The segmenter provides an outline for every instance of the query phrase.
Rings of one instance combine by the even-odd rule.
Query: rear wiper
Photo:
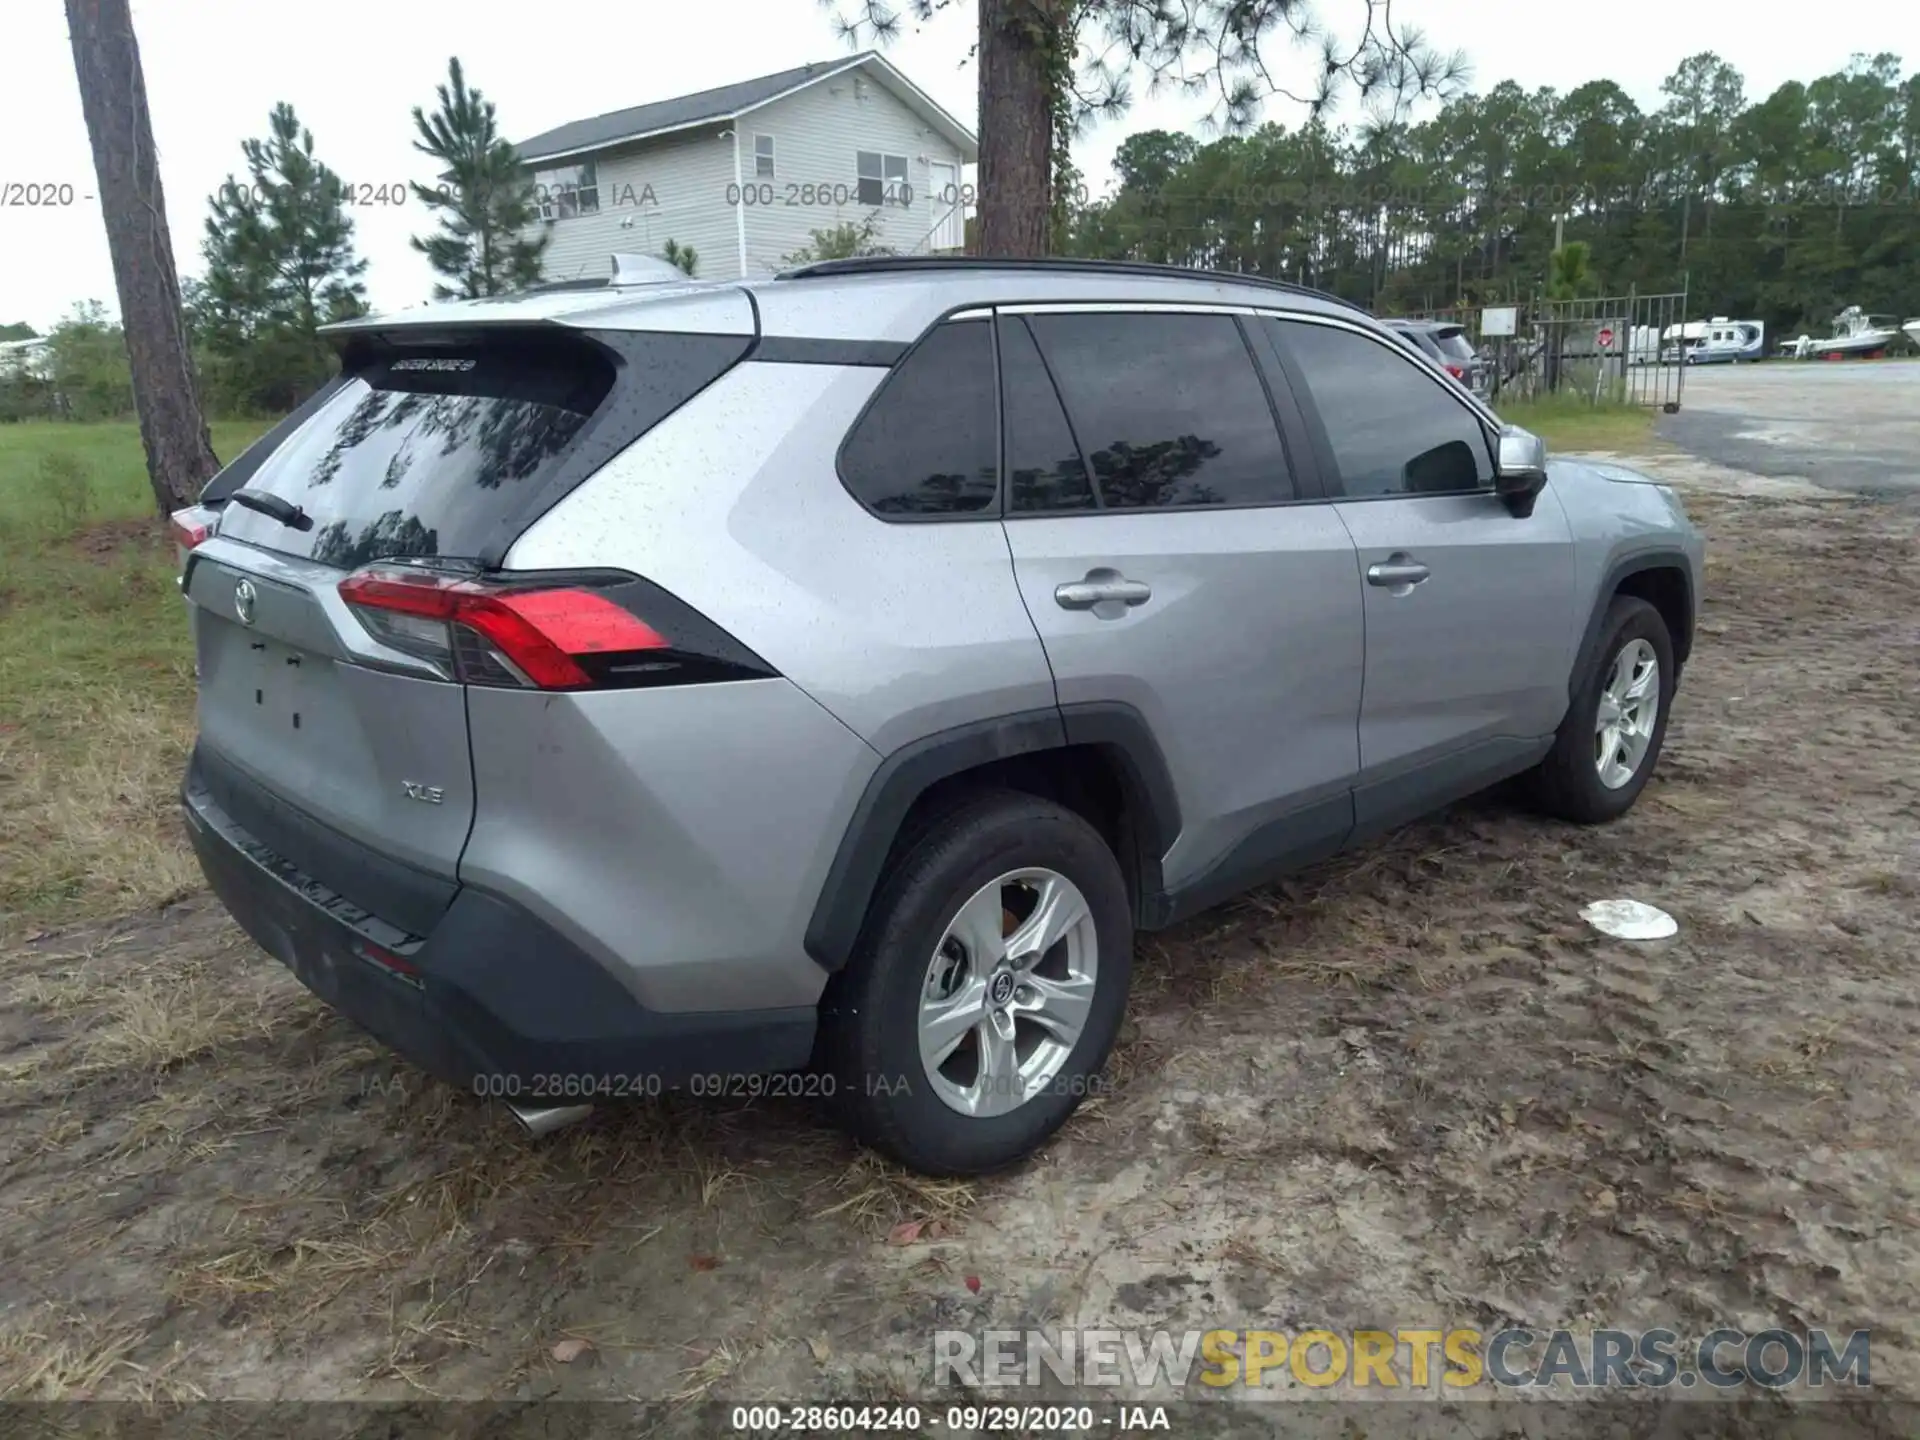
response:
[[[304,531],[312,527],[312,519],[300,506],[274,494],[242,488],[234,491],[227,497],[231,502],[270,517],[291,528]]]

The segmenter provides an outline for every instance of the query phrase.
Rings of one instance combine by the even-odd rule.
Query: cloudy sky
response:
[[[243,172],[240,140],[263,132],[271,105],[286,99],[315,134],[319,156],[357,185],[428,178],[424,160],[411,149],[410,107],[430,102],[452,52],[496,105],[509,137],[528,136],[563,122],[848,53],[817,0],[624,0],[463,0],[329,0],[322,6],[278,6],[258,0],[135,0],[134,9],[177,257],[183,274],[196,274],[206,200],[229,172]],[[1395,20],[1422,26],[1438,44],[1467,51],[1478,90],[1506,78],[1564,89],[1609,74],[1644,106],[1657,105],[1659,83],[1685,55],[1712,48],[1744,72],[1750,96],[1842,67],[1852,52],[1889,50],[1920,67],[1920,5],[1840,4],[1830,25],[1760,15],[1747,0],[1622,0],[1590,10],[1527,0],[1397,0]],[[0,182],[72,184],[76,200],[69,208],[0,208],[0,323],[23,319],[44,330],[80,299],[113,300],[113,280],[97,205],[94,178],[61,4],[54,0],[3,0],[0,25],[7,75],[0,92]],[[955,116],[974,121],[976,76],[969,55],[974,5],[958,2],[925,28],[903,34],[888,56]],[[406,238],[427,225],[417,203],[359,209],[358,236],[376,309],[414,305],[429,294],[431,275]],[[1204,104],[1143,98],[1126,119],[1101,125],[1076,157],[1096,190],[1108,182],[1113,149],[1134,128],[1193,128],[1206,117]],[[1318,0],[1333,27],[1359,24],[1366,0]],[[1290,123],[1299,112],[1275,101],[1269,115]],[[1302,54],[1286,65],[1296,81],[1307,63]]]

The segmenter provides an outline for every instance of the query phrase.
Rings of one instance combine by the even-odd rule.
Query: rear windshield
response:
[[[566,343],[526,341],[383,356],[354,374],[246,477],[245,489],[270,493],[302,507],[312,523],[302,530],[229,502],[222,512],[221,533],[256,545],[347,569],[391,557],[475,557],[552,482],[579,479],[570,449],[614,389],[617,371],[611,355],[590,342],[571,338]],[[622,337],[635,347],[621,376],[621,443],[628,443],[715,378],[738,354],[743,342],[711,343],[721,337],[663,334]]]
[[[1458,360],[1469,360],[1474,358],[1474,350],[1463,329],[1456,327],[1436,331],[1434,337],[1439,348],[1448,358]]]

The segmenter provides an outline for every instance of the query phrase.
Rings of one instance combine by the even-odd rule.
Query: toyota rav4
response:
[[[1124,263],[871,259],[816,264],[762,281],[563,287],[346,323],[338,378],[222,471],[176,523],[198,656],[199,728],[182,799],[209,882],[248,933],[320,996],[428,1071],[537,1115],[734,1075],[804,1074],[866,1140],[925,1172],[979,1173],[1034,1151],[1096,1083],[1123,1017],[1136,931],[1157,929],[1513,775],[1564,820],[1604,823],[1630,809],[1656,764],[1701,594],[1702,542],[1672,491],[1627,468],[1554,459],[1356,308],[1284,283]]]

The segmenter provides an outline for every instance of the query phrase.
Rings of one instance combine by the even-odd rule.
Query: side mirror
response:
[[[1494,490],[1516,518],[1526,518],[1532,513],[1538,496],[1547,481],[1545,443],[1537,436],[1519,427],[1507,425],[1499,433]]]

